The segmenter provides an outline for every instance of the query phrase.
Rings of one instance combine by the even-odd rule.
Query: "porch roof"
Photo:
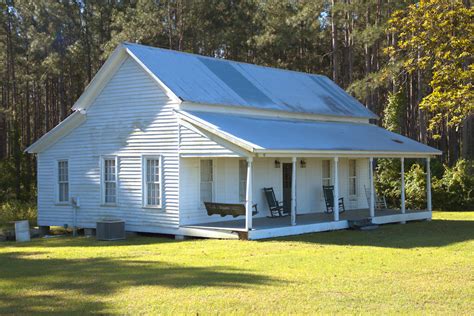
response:
[[[295,119],[284,119],[253,116],[246,116],[218,113],[191,111],[180,111],[182,118],[191,123],[205,130],[237,145],[253,153],[269,154],[274,153],[314,153],[329,154],[338,153],[347,154],[356,153],[360,155],[378,155],[415,157],[419,156],[423,157],[442,154],[439,150],[423,144],[398,134],[389,131],[372,124],[328,121],[314,121]]]

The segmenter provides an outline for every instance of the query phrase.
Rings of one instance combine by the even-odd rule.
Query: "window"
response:
[[[201,160],[200,163],[200,198],[201,202],[213,202],[213,160]]]
[[[331,185],[331,165],[330,160],[323,160],[322,163],[322,182],[323,186],[327,186]]]
[[[247,161],[245,160],[239,160],[239,201],[241,202],[245,202],[246,200],[246,193],[247,173]]]
[[[65,202],[69,202],[69,189],[68,168],[68,161],[66,160],[62,160],[58,161],[58,202],[64,203]]]
[[[161,193],[161,161],[160,157],[148,157],[144,159],[144,186],[143,190],[144,196],[144,207],[161,207],[162,194]]]
[[[349,160],[349,195],[352,196],[356,196],[357,194],[357,184],[356,186],[357,180],[357,175],[356,164],[356,160]]]
[[[102,171],[102,178],[103,184],[102,182],[103,204],[116,204],[117,200],[117,161],[115,157],[113,158],[104,158],[102,166],[103,170]]]

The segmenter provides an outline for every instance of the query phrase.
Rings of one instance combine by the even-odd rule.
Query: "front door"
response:
[[[292,163],[283,163],[283,178],[282,176],[283,181],[282,185],[283,189],[283,205],[285,212],[291,212],[291,201],[292,191],[291,193],[292,187]]]

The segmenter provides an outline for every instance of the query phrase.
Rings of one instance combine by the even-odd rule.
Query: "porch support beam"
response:
[[[333,199],[334,197],[333,205],[334,217],[334,221],[339,221],[339,188],[338,169],[338,163],[339,159],[338,157],[334,157],[334,194]]]
[[[405,174],[404,165],[404,158],[401,158],[401,212],[403,215],[406,211],[405,206],[405,179],[404,172]]]
[[[430,157],[426,158],[426,184],[427,204],[427,210],[430,212],[432,212],[432,205],[431,186],[431,180],[430,161]]]
[[[296,163],[297,159],[296,157],[292,157],[292,172],[291,193],[291,224],[292,226],[296,225],[296,169],[297,165]]]
[[[246,231],[250,231],[252,228],[252,213],[253,199],[252,195],[253,185],[253,173],[252,171],[253,159],[254,158],[251,157],[247,158],[247,171],[246,192],[246,218],[245,225]]]
[[[370,190],[370,203],[369,207],[370,213],[370,217],[373,218],[375,217],[375,192],[374,185],[373,166],[373,157],[370,157],[369,160],[369,170]]]

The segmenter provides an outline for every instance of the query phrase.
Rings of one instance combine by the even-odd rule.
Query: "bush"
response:
[[[37,209],[35,204],[31,203],[15,201],[11,201],[0,204],[0,226],[4,226],[13,221],[20,220],[29,220],[31,226],[37,226]]]
[[[459,160],[453,167],[444,166],[444,175],[439,179],[435,177],[432,181],[433,202],[436,207],[445,210],[474,210],[474,161]]]
[[[405,178],[406,206],[407,209],[426,209],[427,205],[426,194],[426,176],[425,172],[424,167],[419,164],[415,163],[411,167],[405,174]]]
[[[433,160],[431,169],[432,173],[432,195],[433,207],[445,210],[474,210],[474,166],[473,161],[459,160],[454,167],[443,165],[436,160]],[[379,159],[376,170],[375,186],[378,194],[385,196],[389,207],[396,208],[400,208],[400,167],[400,160],[396,159]],[[426,208],[426,178],[424,166],[413,160],[406,160],[405,163],[405,173],[406,207],[410,209],[422,209]]]

